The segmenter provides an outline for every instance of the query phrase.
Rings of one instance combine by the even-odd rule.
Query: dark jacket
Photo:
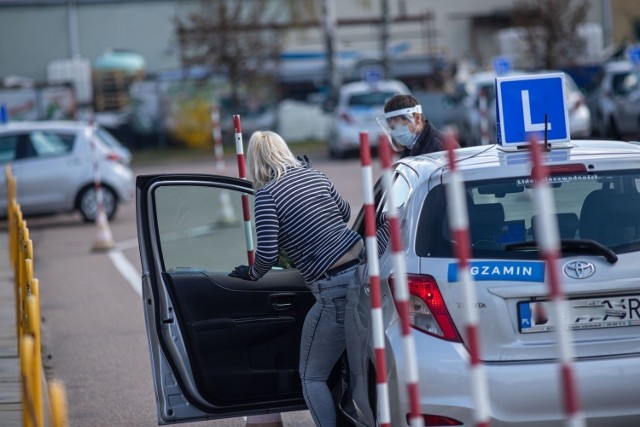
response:
[[[428,120],[425,120],[423,129],[419,135],[416,142],[411,149],[406,149],[400,153],[402,158],[410,156],[416,156],[446,150],[444,143],[444,137],[443,133],[433,126],[432,126]]]

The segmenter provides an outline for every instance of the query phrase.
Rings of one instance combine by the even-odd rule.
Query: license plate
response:
[[[599,329],[618,327],[640,326],[640,295],[626,296],[606,297],[583,299],[572,299],[567,301],[568,313],[566,313],[568,324],[568,328],[572,330]],[[556,327],[555,323],[551,317],[552,310],[551,301],[522,301],[517,304],[518,311],[519,329],[520,333],[537,333],[554,331]]]

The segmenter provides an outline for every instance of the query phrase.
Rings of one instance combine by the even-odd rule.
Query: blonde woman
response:
[[[316,424],[323,427],[336,426],[336,409],[326,381],[333,367],[345,350],[344,321],[347,287],[356,270],[363,244],[361,237],[347,226],[351,209],[324,174],[297,160],[280,135],[269,131],[257,131],[251,136],[247,154],[248,168],[257,188],[255,200],[255,217],[257,237],[257,246],[254,266],[238,266],[231,275],[256,281],[269,271],[278,259],[278,250],[282,249],[295,264],[317,300],[305,319],[301,340],[299,369],[306,403]]]

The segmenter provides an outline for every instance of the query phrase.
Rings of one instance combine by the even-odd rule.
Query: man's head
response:
[[[422,131],[424,124],[424,120],[421,107],[413,96],[409,95],[395,95],[386,102],[384,108],[385,130],[389,132],[392,137],[392,147],[397,151],[401,151],[412,146],[415,141],[416,136]]]

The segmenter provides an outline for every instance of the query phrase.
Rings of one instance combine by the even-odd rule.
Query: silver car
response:
[[[315,301],[295,268],[284,259],[257,283],[227,276],[237,264],[247,264],[241,195],[254,195],[251,182],[222,176],[181,174],[137,177],[138,233],[143,270],[142,289],[159,424],[212,419],[304,409],[297,368],[301,330],[306,313]],[[568,147],[547,152],[562,244],[561,272],[571,308],[568,314],[576,356],[575,367],[581,404],[590,426],[640,426],[640,280],[637,273],[640,245],[640,145],[622,142],[574,141]],[[549,317],[547,275],[534,238],[536,219],[531,202],[531,166],[525,151],[506,152],[493,145],[457,150],[457,160],[466,182],[473,256],[472,265],[480,315],[481,354],[489,382],[491,426],[564,426],[554,319]],[[475,425],[469,375],[469,357],[463,325],[462,285],[457,283],[444,187],[449,172],[445,152],[400,160],[396,165],[394,185],[398,193],[411,299],[409,303],[420,372],[421,410],[427,425]],[[366,263],[361,266],[349,296],[354,308],[345,315],[349,360],[338,364],[329,382],[339,406],[339,425],[375,426],[376,366],[370,328],[370,301]],[[403,381],[405,368],[400,327],[393,300],[391,255],[388,247],[380,260],[392,426],[407,426],[408,402]],[[376,185],[377,212],[383,211],[385,196]],[[349,370],[362,374],[349,386]],[[353,226],[362,233],[362,211]]]
[[[387,100],[395,95],[402,94],[412,94],[404,83],[394,80],[384,80],[373,83],[368,83],[363,81],[348,83],[341,86],[337,105],[334,110],[328,137],[328,143],[329,153],[332,158],[341,158],[350,152],[356,152],[359,148],[359,132],[365,130],[369,132],[371,144],[374,148],[383,133],[375,118],[383,113],[384,105]]]
[[[17,198],[24,215],[46,214],[79,211],[85,221],[94,221],[97,209],[91,146],[87,133],[88,125],[84,122],[58,121],[43,121],[39,122],[11,122],[0,126],[0,164],[11,164],[13,172],[17,179]],[[120,203],[129,201],[133,195],[134,183],[133,174],[129,166],[131,159],[131,153],[103,128],[97,126],[95,136],[99,172],[102,183],[105,212],[110,220],[114,216]],[[0,212],[6,216],[6,185],[0,185]]]
[[[632,64],[628,61],[612,61],[604,64],[600,79],[595,89],[587,98],[587,104],[591,112],[591,127],[600,137],[607,138],[621,138],[621,118],[616,111],[618,109],[617,104],[624,99],[625,91],[625,81],[627,77],[633,70]]]

